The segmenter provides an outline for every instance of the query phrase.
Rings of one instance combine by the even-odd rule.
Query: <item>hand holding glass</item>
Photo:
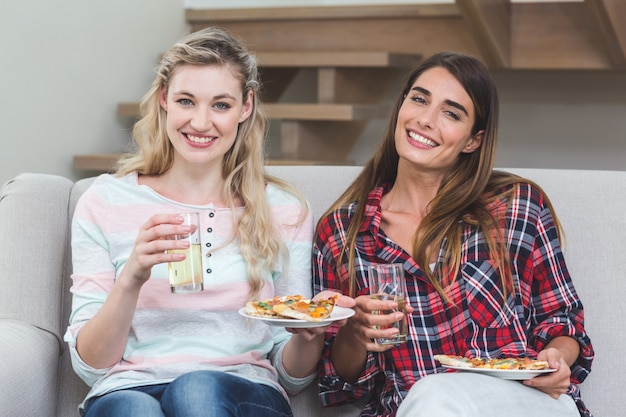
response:
[[[374,343],[381,344],[397,344],[406,342],[407,338],[406,296],[406,287],[403,264],[373,264],[368,267],[368,274],[371,298],[379,300],[391,300],[396,302],[398,306],[397,310],[386,310],[374,312],[374,314],[391,314],[400,311],[404,313],[403,319],[385,327],[376,327],[381,329],[393,327],[397,328],[399,332],[396,336],[388,338],[376,338]]]
[[[183,253],[187,257],[182,261],[168,263],[169,279],[172,293],[188,293],[199,292],[203,290],[202,257],[200,240],[199,213],[179,213],[184,219],[182,224],[191,227],[191,233],[184,235],[175,235],[175,240],[187,240],[190,246],[186,249],[169,250],[168,253]]]

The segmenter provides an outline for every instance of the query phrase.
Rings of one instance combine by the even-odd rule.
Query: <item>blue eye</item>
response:
[[[214,106],[215,107],[219,110],[227,110],[231,108],[232,107],[228,104],[223,102],[217,102],[219,103],[215,103]]]
[[[193,105],[193,102],[189,99],[185,98],[183,98],[176,101],[183,106],[189,106]]]

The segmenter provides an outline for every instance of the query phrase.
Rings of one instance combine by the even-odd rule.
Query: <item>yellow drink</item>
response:
[[[182,253],[186,255],[185,260],[178,262],[172,262],[168,263],[169,279],[172,293],[176,293],[195,292],[203,290],[202,257],[201,248],[201,244],[192,244],[189,249],[181,250],[171,250],[167,253]]]
[[[388,326],[376,326],[380,329],[385,329],[393,327],[397,328],[399,332],[396,336],[389,338],[376,338],[375,342],[379,344],[397,344],[407,342],[407,330],[406,301],[404,297],[398,296],[391,294],[380,293],[378,294],[371,295],[371,298],[385,301],[390,300],[395,301],[398,305],[398,310],[392,310],[374,311],[373,314],[391,314],[399,311],[404,313],[403,318],[399,321],[395,322]]]

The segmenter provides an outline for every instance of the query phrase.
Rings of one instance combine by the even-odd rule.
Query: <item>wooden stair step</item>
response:
[[[138,118],[140,113],[139,110],[139,103],[119,103],[117,106],[117,114],[121,117]]]
[[[351,121],[382,117],[386,115],[388,110],[388,106],[372,105],[339,104],[295,103],[275,103],[269,104],[265,103],[263,107],[270,119],[285,120],[320,121]]]
[[[255,54],[260,67],[300,67],[298,68],[333,67],[366,68],[412,68],[418,65],[422,58],[420,54],[397,53],[381,51],[279,51],[273,52],[263,51]]]
[[[480,57],[491,68],[529,70],[626,70],[626,0],[517,1],[501,0],[457,0],[449,4],[366,5],[291,7],[263,7],[220,9],[186,9],[186,18],[193,31],[216,25],[237,34],[248,43],[251,50],[277,51],[292,50],[334,50],[338,51],[385,50],[408,53],[420,52],[425,57],[444,50],[462,51]]]
[[[335,6],[321,7],[317,6],[301,7],[270,7],[248,8],[222,8],[212,9],[208,8],[198,9],[187,8],[185,12],[185,18],[192,26],[221,24],[232,22],[281,21],[361,19],[374,18],[393,18],[412,17],[417,18],[458,17],[462,17],[455,4],[406,4],[364,5]]]
[[[78,170],[98,172],[108,172],[112,171],[120,154],[91,154],[89,155],[75,155],[73,158],[73,168]]]

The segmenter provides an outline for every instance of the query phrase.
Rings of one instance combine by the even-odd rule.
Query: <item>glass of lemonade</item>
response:
[[[396,336],[389,338],[376,338],[375,342],[379,344],[397,344],[407,342],[406,291],[406,285],[403,264],[396,264],[371,264],[368,268],[368,277],[369,281],[371,298],[382,300],[392,300],[397,303],[398,309],[390,310],[375,311],[374,314],[390,314],[399,311],[404,313],[403,319],[383,328],[395,327],[400,331]],[[376,327],[381,329],[384,327]]]
[[[175,239],[189,241],[189,248],[181,250],[169,250],[168,253],[183,253],[187,257],[182,261],[168,263],[169,280],[172,293],[188,293],[199,292],[203,290],[202,256],[201,251],[200,232],[199,213],[178,213],[184,218],[183,225],[191,226],[192,232],[187,235],[176,235]]]

